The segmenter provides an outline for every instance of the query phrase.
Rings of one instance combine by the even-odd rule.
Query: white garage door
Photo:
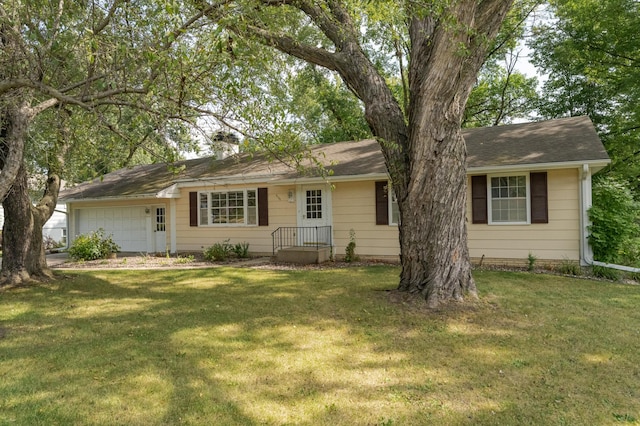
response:
[[[104,229],[106,235],[112,235],[115,242],[121,247],[121,251],[146,252],[147,248],[146,216],[144,207],[120,207],[118,208],[95,208],[79,209],[76,211],[77,223],[77,234],[85,234],[97,230],[100,228]]]

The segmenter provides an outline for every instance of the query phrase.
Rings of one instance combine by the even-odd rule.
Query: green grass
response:
[[[395,267],[378,266],[330,270],[272,271],[228,268],[156,271],[99,271],[67,272],[51,284],[0,293],[0,387],[0,425],[126,424],[133,425],[210,424],[395,425],[435,424],[568,425],[640,424],[640,287],[535,274],[480,271],[474,273],[483,299],[472,306],[448,312],[427,312],[414,306],[390,302],[386,289],[394,289],[399,271]]]

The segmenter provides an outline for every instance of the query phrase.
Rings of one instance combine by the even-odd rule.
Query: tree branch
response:
[[[265,44],[275,48],[285,53],[306,61],[326,68],[334,71],[338,69],[337,65],[338,59],[335,53],[332,53],[324,49],[302,44],[290,37],[285,35],[277,35],[257,26],[247,26],[246,29],[251,35],[258,38]],[[235,31],[240,31],[233,28],[231,29]]]
[[[339,2],[333,1],[328,1],[329,7],[333,15],[327,14],[325,9],[316,2],[300,1],[299,8],[313,20],[327,37],[333,42],[338,51],[342,51],[348,43],[358,43],[357,37],[354,32],[353,23],[348,13],[344,10]]]
[[[59,0],[58,5],[58,10],[54,22],[53,28],[51,34],[47,38],[46,49],[45,47],[44,51],[50,51],[51,48],[56,39],[57,34],[60,26],[60,21],[63,13],[64,7],[64,0]],[[42,34],[34,28],[32,30],[36,30],[39,36],[42,37]]]
[[[227,24],[227,28],[233,32],[242,35],[247,35],[256,39],[261,43],[298,58],[326,68],[332,70],[337,70],[336,64],[338,60],[336,54],[323,49],[303,44],[289,36],[282,34],[276,34],[256,24],[243,25],[242,30],[236,25]],[[221,17],[219,13],[219,9],[222,4],[212,4],[205,0],[192,0],[196,7],[200,10],[202,15],[207,17],[213,22],[218,22]],[[300,8],[305,7],[312,13],[329,25],[328,18],[320,11],[316,10],[315,6],[305,1]],[[262,0],[262,4],[269,6],[275,6],[290,5],[295,2],[289,1],[276,1]]]
[[[522,17],[514,27],[514,31],[510,32],[503,40],[495,45],[494,48],[489,51],[486,56],[489,58],[502,49],[507,42],[512,39],[516,29],[520,28],[524,24],[531,14],[535,11],[538,6],[542,4],[541,0],[530,7],[530,8]]]
[[[105,17],[92,30],[93,34],[96,35],[103,31],[110,22],[117,9],[119,5],[124,0],[114,0]]]

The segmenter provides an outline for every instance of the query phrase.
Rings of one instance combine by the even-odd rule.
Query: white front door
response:
[[[298,195],[298,226],[304,228],[298,234],[298,244],[303,246],[308,245],[313,245],[320,243],[329,245],[331,241],[331,233],[329,227],[331,224],[331,193],[328,185],[304,185],[299,188]]]
[[[157,206],[152,209],[155,215],[154,222],[155,248],[155,252],[164,252],[167,250],[166,243],[166,208],[163,206]]]

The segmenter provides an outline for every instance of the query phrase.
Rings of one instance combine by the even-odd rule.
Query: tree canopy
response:
[[[175,13],[170,4],[142,1],[130,2],[118,0],[108,3],[96,2],[9,0],[0,5],[0,160],[0,194],[5,212],[3,247],[2,278],[4,282],[17,283],[44,273],[46,268],[42,246],[42,226],[51,215],[57,201],[61,177],[91,177],[127,162],[143,147],[150,154],[161,150],[172,153],[187,141],[181,122],[190,122],[200,114],[197,108],[203,92],[211,80],[208,71],[215,63],[203,48],[201,55],[193,55],[195,45],[186,33],[200,16],[186,17]],[[42,198],[33,206],[30,198],[27,168],[47,177]]]
[[[551,0],[547,12],[551,17],[536,26],[529,44],[534,50],[533,63],[549,76],[542,89],[542,100],[539,111],[542,117],[549,118],[570,115],[588,115],[595,123],[613,161],[608,171],[626,179],[637,194],[640,193],[640,35],[640,3],[633,0],[609,0],[604,2],[595,0]]]

